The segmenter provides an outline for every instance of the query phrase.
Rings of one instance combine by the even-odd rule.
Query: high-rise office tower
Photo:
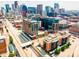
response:
[[[38,14],[42,15],[43,9],[43,8],[42,4],[38,4],[40,5],[37,5],[37,14]]]
[[[59,4],[58,3],[54,3],[54,10],[56,14],[59,14]]]
[[[30,13],[35,14],[36,12],[36,8],[34,7],[28,7],[27,11],[30,15]]]
[[[24,19],[23,22],[23,30],[24,32],[33,36],[34,35],[38,35],[38,22],[34,20],[28,21],[30,20]]]
[[[19,7],[18,6],[18,1],[14,1],[15,8]]]
[[[13,3],[12,6],[12,10],[15,11],[15,7]]]
[[[52,7],[48,6],[45,7],[47,16],[52,17],[54,16],[54,11]]]
[[[14,7],[16,16],[17,15],[21,14],[20,13],[18,2],[19,1],[14,1]]]
[[[1,7],[1,13],[3,16],[4,12],[4,7]]]
[[[18,1],[14,1],[14,3],[12,5],[12,10],[15,11],[18,9]]]
[[[51,7],[50,6],[46,6],[46,8],[45,6],[46,12],[51,12]]]
[[[58,3],[54,3],[54,9],[58,8],[59,10],[59,4]]]
[[[23,17],[25,17],[27,12],[27,6],[25,5],[21,5],[20,7],[20,11]]]
[[[60,14],[64,14],[65,13],[65,9],[64,8],[61,8],[60,10],[59,8],[59,12]]]
[[[9,4],[6,4],[5,7],[6,13],[8,13],[10,9],[10,8]]]

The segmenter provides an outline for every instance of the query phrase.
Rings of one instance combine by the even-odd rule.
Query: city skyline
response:
[[[23,1],[25,0],[15,1],[11,0],[7,1],[1,0],[0,3],[0,57],[47,57],[45,58],[50,57],[79,57],[79,10],[78,5],[79,7],[79,1],[73,1],[59,0],[61,1],[55,0],[31,0]]]
[[[54,3],[59,3],[60,7],[61,8],[65,8],[67,10],[79,10],[78,5],[79,5],[79,1],[18,1],[18,3],[19,5],[24,4],[27,6],[32,6],[32,7],[35,6],[36,8],[37,4],[42,4],[44,9],[45,6],[49,6],[54,7]],[[0,3],[0,7],[2,7],[3,5],[3,8],[5,4],[9,4],[11,7],[11,3],[12,5],[14,1],[1,1]],[[72,7],[73,5],[73,9]],[[33,4],[33,2],[34,2],[34,3]],[[31,4],[32,4],[33,5],[31,5]]]

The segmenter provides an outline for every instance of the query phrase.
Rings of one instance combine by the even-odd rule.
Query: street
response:
[[[27,56],[28,58],[28,51],[26,49],[22,49],[21,44],[24,44],[20,42],[22,41],[19,41],[22,39],[19,38],[19,34],[20,34],[17,29],[13,28],[12,24],[10,23],[9,22],[6,18],[6,22],[5,25],[8,25],[6,26],[9,31],[10,35],[12,36],[14,40],[13,40],[16,47],[19,52],[20,56],[22,56],[26,57]],[[38,56],[36,53],[36,51],[32,51],[32,52]],[[39,54],[39,53],[38,52],[38,54]],[[29,54],[29,56],[30,56],[30,55]]]
[[[58,57],[74,57],[79,56],[79,46],[78,48],[79,44],[79,39],[77,38],[72,38],[74,37],[70,38],[70,40],[71,46],[67,49],[59,54]],[[73,42],[73,40],[74,40],[74,41]]]

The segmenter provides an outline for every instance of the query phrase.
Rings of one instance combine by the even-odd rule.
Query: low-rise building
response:
[[[70,27],[69,30],[70,33],[74,34],[74,35],[79,37],[79,22],[77,22],[77,23]]]
[[[22,27],[22,20],[15,20],[13,21],[14,27],[15,27],[19,29]]]
[[[58,44],[58,39],[53,37],[50,35],[46,37],[43,42],[44,45],[42,46],[44,50],[45,49],[46,51],[55,50],[53,49],[57,48]]]
[[[60,30],[68,28],[68,21],[66,20],[60,20],[59,23],[59,28]]]
[[[68,37],[71,35],[65,32],[59,32],[59,35],[58,33],[57,37],[59,40],[58,46],[59,44],[60,46],[66,44],[67,41],[68,43]]]
[[[49,34],[43,41],[43,45],[41,45],[42,48],[49,52],[50,50],[54,50],[55,49],[59,46],[61,46],[67,43],[68,41],[68,37],[69,35],[65,33],[57,33],[55,34]]]
[[[0,36],[0,54],[3,53],[5,53],[7,51],[6,48],[6,44],[5,37],[4,36]]]

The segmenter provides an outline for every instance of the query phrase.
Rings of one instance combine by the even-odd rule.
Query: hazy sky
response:
[[[53,7],[54,5],[54,3],[59,3],[60,7],[61,8],[65,8],[67,10],[79,10],[79,1],[62,1],[50,0],[41,0],[43,1],[37,0],[30,0],[28,1],[18,1],[19,5],[22,4],[26,4],[28,6],[36,6],[38,4],[43,4],[43,6],[47,6],[46,5]],[[10,5],[14,2],[12,1],[1,1],[0,3],[0,7],[5,5],[6,4],[10,4]]]

